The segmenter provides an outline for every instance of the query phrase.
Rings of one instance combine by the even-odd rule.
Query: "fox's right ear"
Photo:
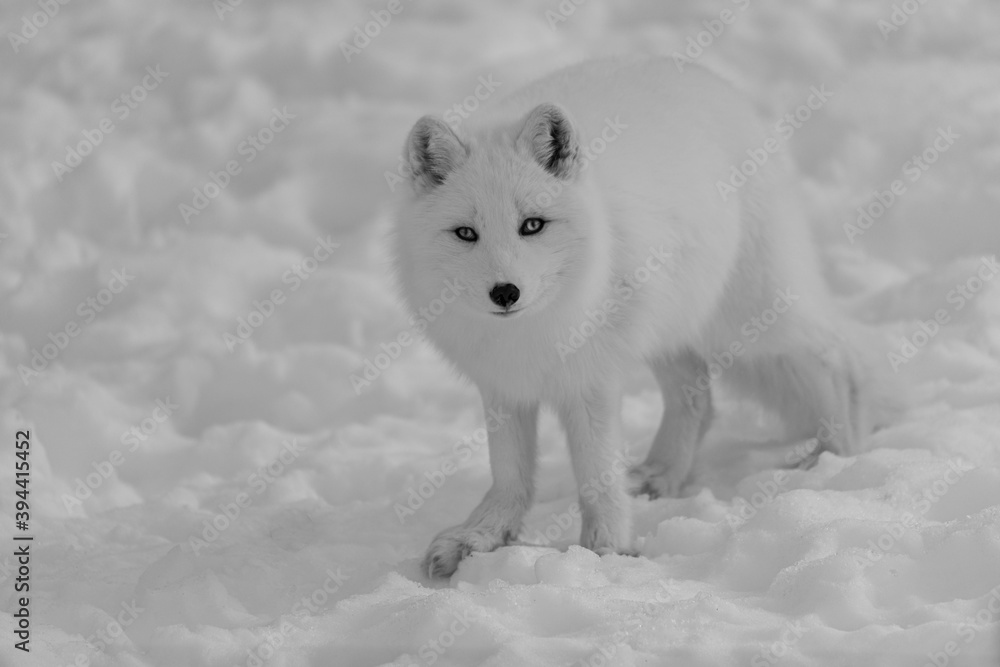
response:
[[[563,108],[553,103],[541,103],[529,112],[517,140],[518,144],[528,151],[543,168],[554,176],[564,179],[571,179],[577,175],[582,168],[583,163],[578,130]]]
[[[419,194],[426,192],[440,185],[451,172],[460,165],[469,152],[467,148],[448,125],[440,119],[428,115],[419,119],[410,132],[405,145],[405,162],[409,166],[411,183],[415,191]]]

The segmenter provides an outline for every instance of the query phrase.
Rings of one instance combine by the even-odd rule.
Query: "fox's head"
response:
[[[398,251],[404,290],[417,310],[449,284],[460,285],[455,305],[480,317],[498,320],[530,316],[572,298],[574,291],[588,289],[584,276],[593,276],[599,245],[606,245],[603,233],[595,234],[595,217],[601,215],[593,187],[588,189],[580,133],[564,109],[554,104],[540,104],[514,123],[460,135],[440,119],[426,115],[415,124],[408,137],[403,155],[414,194],[398,219]]]

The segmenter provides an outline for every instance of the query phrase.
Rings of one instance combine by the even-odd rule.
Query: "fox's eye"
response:
[[[534,217],[532,218],[528,218],[524,220],[519,230],[520,235],[524,236],[536,234],[541,231],[546,223],[546,221],[540,218]]]
[[[456,236],[461,240],[472,243],[478,240],[478,236],[475,230],[467,226],[462,226],[453,230]]]

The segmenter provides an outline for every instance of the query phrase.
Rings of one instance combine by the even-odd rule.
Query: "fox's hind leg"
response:
[[[705,360],[693,350],[687,349],[656,360],[650,366],[661,388],[664,404],[663,417],[645,462],[631,470],[635,482],[633,492],[637,494],[648,494],[651,499],[663,496],[677,496],[693,467],[697,446],[712,422],[713,412],[709,372]]]
[[[858,453],[865,430],[864,402],[861,383],[853,352],[847,344],[831,336],[822,344],[789,347],[781,352],[759,355],[736,366],[725,379],[744,395],[757,399],[763,406],[776,412],[785,424],[787,437],[792,441],[807,441],[808,446],[790,452],[786,458],[790,466],[811,467],[825,450],[845,457]]]

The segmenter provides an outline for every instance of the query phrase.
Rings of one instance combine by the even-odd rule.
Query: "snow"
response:
[[[734,0],[730,2],[407,2],[73,2],[62,5],[29,40],[11,41],[48,2],[4,4],[0,190],[0,539],[14,545],[14,433],[31,431],[31,654],[15,650],[14,548],[0,548],[0,664],[54,666],[407,665],[1000,665],[1000,286],[984,262],[1000,248],[1000,10],[989,0],[940,3]],[[772,127],[824,84],[833,95],[788,140],[831,285],[852,315],[873,328],[913,405],[896,423],[870,437],[868,451],[851,459],[825,455],[812,471],[784,470],[771,423],[752,406],[723,399],[691,485],[682,498],[633,501],[640,557],[598,556],[576,546],[575,488],[562,435],[551,414],[542,419],[538,496],[519,545],[468,558],[450,581],[427,581],[418,564],[433,534],[465,518],[490,483],[479,398],[422,339],[414,341],[389,277],[386,239],[401,140],[419,115],[475,106],[480,77],[494,77],[499,94],[565,63],[617,51],[682,53],[708,26],[699,62],[722,72],[751,95]],[[651,379],[637,370],[623,405],[630,460],[640,460],[660,418],[659,398]],[[397,357],[358,395],[349,378],[387,348]],[[359,53],[343,53],[373,13],[389,20]],[[912,164],[948,127],[957,137],[924,168]],[[69,171],[52,166],[88,138],[101,140]],[[897,179],[904,188],[880,214],[872,207]],[[860,206],[872,214],[870,226],[852,237]]]

